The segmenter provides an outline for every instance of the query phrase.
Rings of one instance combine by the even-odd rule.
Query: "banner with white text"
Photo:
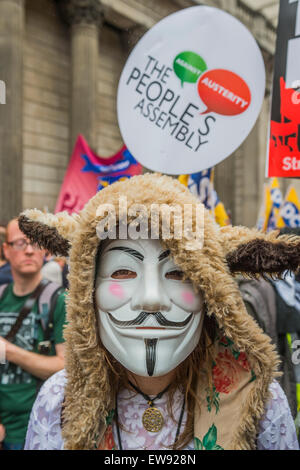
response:
[[[272,100],[270,128],[266,174],[267,177],[300,177],[300,135],[299,131],[300,121],[300,95],[299,91],[300,87],[300,0],[280,0],[280,7],[276,49]]]

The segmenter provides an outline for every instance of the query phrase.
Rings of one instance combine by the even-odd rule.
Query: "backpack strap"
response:
[[[51,307],[51,301],[52,297],[57,290],[58,292],[61,288],[62,287],[58,284],[53,282],[49,282],[45,290],[43,291],[38,300],[38,312],[41,316],[41,323],[43,331],[45,331],[47,327],[48,320]],[[47,307],[47,310],[46,315],[43,315],[45,306]]]
[[[254,318],[267,335],[271,337],[273,343],[277,346],[278,338],[277,334],[276,307],[276,297],[274,289],[270,282],[266,281],[263,279],[257,280],[239,279],[238,284],[243,301],[251,307],[250,312],[248,311]]]
[[[24,320],[30,313],[35,303],[41,294],[48,284],[48,280],[42,279],[40,283],[36,288],[30,295],[26,300],[15,322],[9,331],[5,336],[8,341],[12,341],[21,327]]]
[[[5,284],[0,285],[0,301],[1,299],[9,285],[9,283],[5,283]]]
[[[43,332],[43,341],[38,343],[38,350],[40,354],[47,355],[51,352],[51,342],[54,325],[53,317],[58,297],[65,290],[56,283],[50,282],[47,287],[43,292],[40,297],[38,303],[39,309],[39,313],[43,312],[44,306],[47,305],[47,319],[43,318],[43,315],[40,316],[40,321]]]

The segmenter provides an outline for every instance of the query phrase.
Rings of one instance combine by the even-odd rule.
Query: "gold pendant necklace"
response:
[[[149,407],[144,411],[142,418],[142,423],[144,428],[149,432],[155,432],[153,433],[159,432],[162,428],[164,424],[164,418],[161,412],[158,408],[154,407],[154,402],[156,399],[160,399],[163,395],[168,389],[170,385],[169,385],[161,392],[157,396],[152,399],[136,387],[133,383],[129,381],[129,383],[134,389],[137,393],[141,394],[148,403]]]
[[[153,406],[153,402],[148,401],[149,406],[145,411],[143,414],[142,418],[142,422],[145,429],[149,432],[155,432],[153,433],[159,432],[162,428],[164,424],[164,418],[162,414],[159,409]]]
[[[176,432],[176,436],[174,441],[173,448],[174,449],[179,436],[185,408],[185,399],[183,396],[183,402],[181,411],[180,415]],[[116,407],[115,411],[116,415],[116,423],[118,440],[119,446],[119,450],[123,450],[120,431],[119,425],[118,410],[118,400],[116,396]],[[152,399],[150,404],[148,400],[149,408],[146,409],[146,410],[143,415],[143,424],[146,430],[148,430],[144,423],[144,417],[148,411],[149,410],[157,410],[161,416],[162,424],[157,431],[151,431],[149,428],[149,432],[157,432],[162,428],[164,421],[164,419],[160,411],[155,408],[154,408]],[[135,386],[132,387],[135,388]]]

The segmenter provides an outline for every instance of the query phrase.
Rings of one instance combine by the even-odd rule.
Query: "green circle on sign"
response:
[[[206,63],[202,57],[195,53],[190,51],[186,51],[177,55],[173,63],[174,72],[180,80],[183,87],[183,82],[196,83],[199,77],[207,68]]]

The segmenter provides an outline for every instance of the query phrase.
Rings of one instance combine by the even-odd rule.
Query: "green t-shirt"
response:
[[[31,410],[36,397],[39,380],[16,364],[7,361],[5,364],[0,364],[0,422],[5,426],[6,432],[5,442],[14,444],[23,442],[25,440],[27,428]],[[38,313],[38,302],[36,301],[31,313],[26,318],[23,322],[21,327],[13,340],[13,343],[26,350],[38,353],[37,346],[40,341],[43,341],[43,330],[40,323]],[[14,324],[19,313],[30,294],[23,296],[16,296],[13,292],[13,284],[10,284],[0,300],[0,336],[5,337],[13,324]],[[66,314],[65,309],[65,293],[63,292],[58,296],[54,312],[53,319],[54,324],[52,342],[52,349],[50,355],[56,355],[55,344],[59,344],[64,342],[63,333],[63,327],[65,323]],[[43,315],[48,314],[44,310]]]

